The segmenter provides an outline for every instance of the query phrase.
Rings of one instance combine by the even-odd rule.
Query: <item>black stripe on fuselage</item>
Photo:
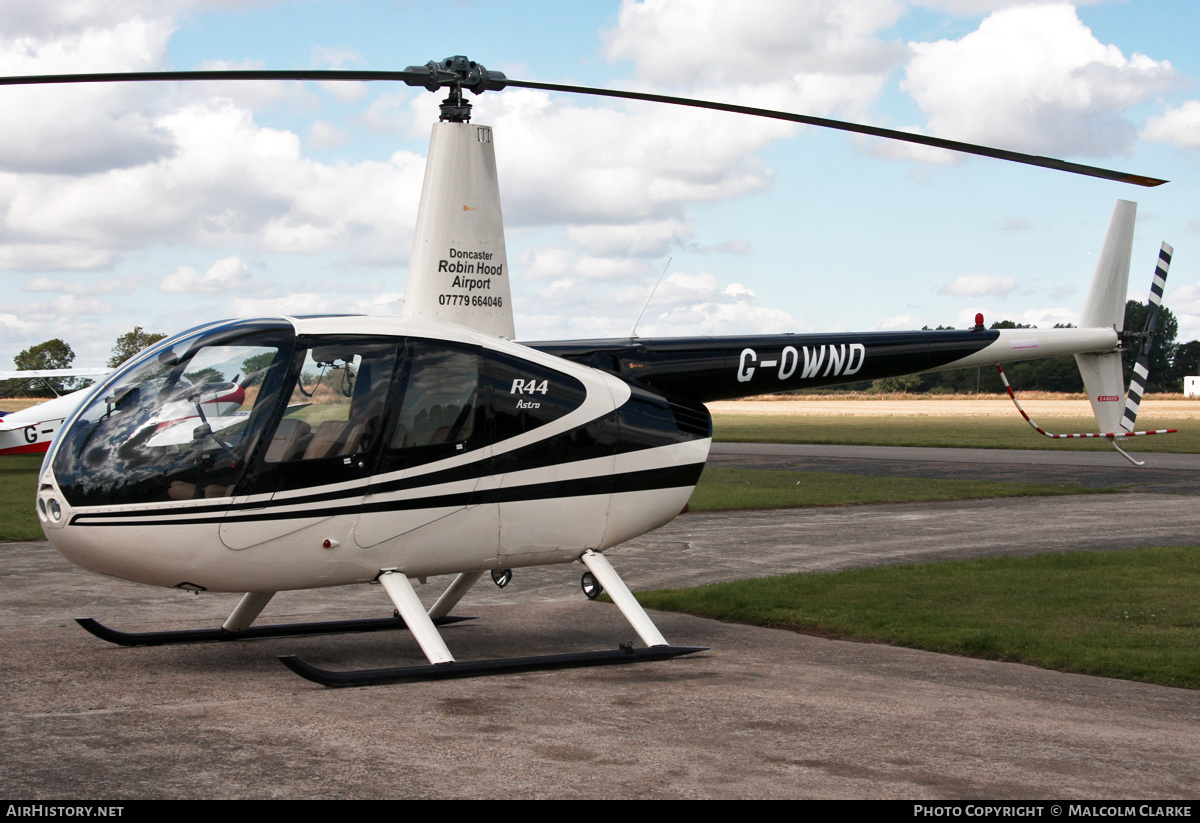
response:
[[[522,345],[619,375],[626,380],[644,384],[667,395],[703,402],[736,398],[780,391],[838,385],[934,370],[977,352],[999,338],[999,331],[981,329],[860,333],[759,335],[753,336],[529,342]],[[853,347],[861,347],[861,358]]]
[[[163,511],[158,519],[143,519],[126,513],[104,512],[76,514],[71,521],[72,526],[136,526],[235,523],[298,519],[381,512],[456,507],[634,492],[695,486],[704,467],[704,462],[690,464],[614,474],[603,474],[595,476],[408,499],[364,502],[361,496],[344,497],[342,505],[325,506],[316,510],[279,511],[266,508],[242,512],[226,506],[218,516],[181,519],[169,516],[181,512]]]

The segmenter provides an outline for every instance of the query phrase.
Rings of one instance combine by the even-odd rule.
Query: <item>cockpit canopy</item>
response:
[[[132,503],[225,496],[243,474],[246,460],[263,432],[282,385],[295,341],[294,329],[285,320],[238,323],[177,336],[131,360],[102,385],[61,436],[52,463],[60,488],[73,505]]]
[[[62,434],[51,460],[57,483],[72,506],[123,505],[225,498],[357,480],[377,470],[392,471],[457,455],[518,435],[566,415],[583,403],[587,391],[578,379],[539,363],[455,341],[372,334],[298,335],[289,320],[241,321],[181,334],[134,358],[102,385]]]

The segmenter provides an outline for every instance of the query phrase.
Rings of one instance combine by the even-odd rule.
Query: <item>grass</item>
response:
[[[1052,554],[1026,558],[1003,558],[859,569],[835,573],[793,575],[704,586],[692,589],[638,592],[638,600],[648,608],[681,612],[735,622],[997,660],[1020,662],[1047,668],[1195,689],[1200,688],[1200,566],[1197,562],[1198,547],[1087,553]]]
[[[44,537],[34,511],[37,475],[43,456],[39,454],[0,457],[0,540],[40,540]]]
[[[692,511],[759,509],[821,505],[855,504],[1091,493],[1104,492],[1109,490],[1047,484],[945,479],[928,479],[901,477],[872,477],[844,474],[771,470],[751,470],[716,468],[706,467],[689,505]]]
[[[715,440],[725,442],[753,442],[1023,449],[1055,450],[1059,449],[1113,451],[1110,442],[1094,440],[1051,440],[1034,432],[1014,413],[1014,418],[964,417],[925,415],[918,417],[778,416],[722,414],[713,414]],[[1195,420],[1139,420],[1139,428],[1178,428],[1179,434],[1122,438],[1120,444],[1126,451],[1200,453],[1200,427]],[[1048,431],[1059,433],[1091,432],[1095,430],[1095,420],[1082,418],[1048,418],[1036,420]]]

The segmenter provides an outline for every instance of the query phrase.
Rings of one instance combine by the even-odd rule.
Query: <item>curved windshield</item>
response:
[[[139,357],[81,411],[64,435],[52,465],[63,493],[73,505],[125,504],[228,497],[232,495],[263,430],[290,360],[294,336],[291,327],[257,322],[230,325],[182,338],[151,354]]]

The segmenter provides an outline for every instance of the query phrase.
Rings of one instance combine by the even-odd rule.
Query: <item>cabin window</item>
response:
[[[271,439],[264,459],[270,463],[295,462],[356,455],[367,451],[375,440],[385,418],[387,398],[396,363],[396,347],[395,343],[335,342],[323,340],[304,349],[302,363],[295,375],[287,408]]]
[[[561,372],[543,365],[496,352],[487,352],[487,377],[491,392],[496,441],[501,441],[533,430],[559,419],[581,406],[586,397],[586,390],[580,381]]]
[[[452,346],[438,341],[416,340],[411,343],[409,349],[410,364],[401,405],[390,441],[390,448],[397,449],[463,443],[475,433],[481,407],[479,400],[479,356],[477,350]]]

